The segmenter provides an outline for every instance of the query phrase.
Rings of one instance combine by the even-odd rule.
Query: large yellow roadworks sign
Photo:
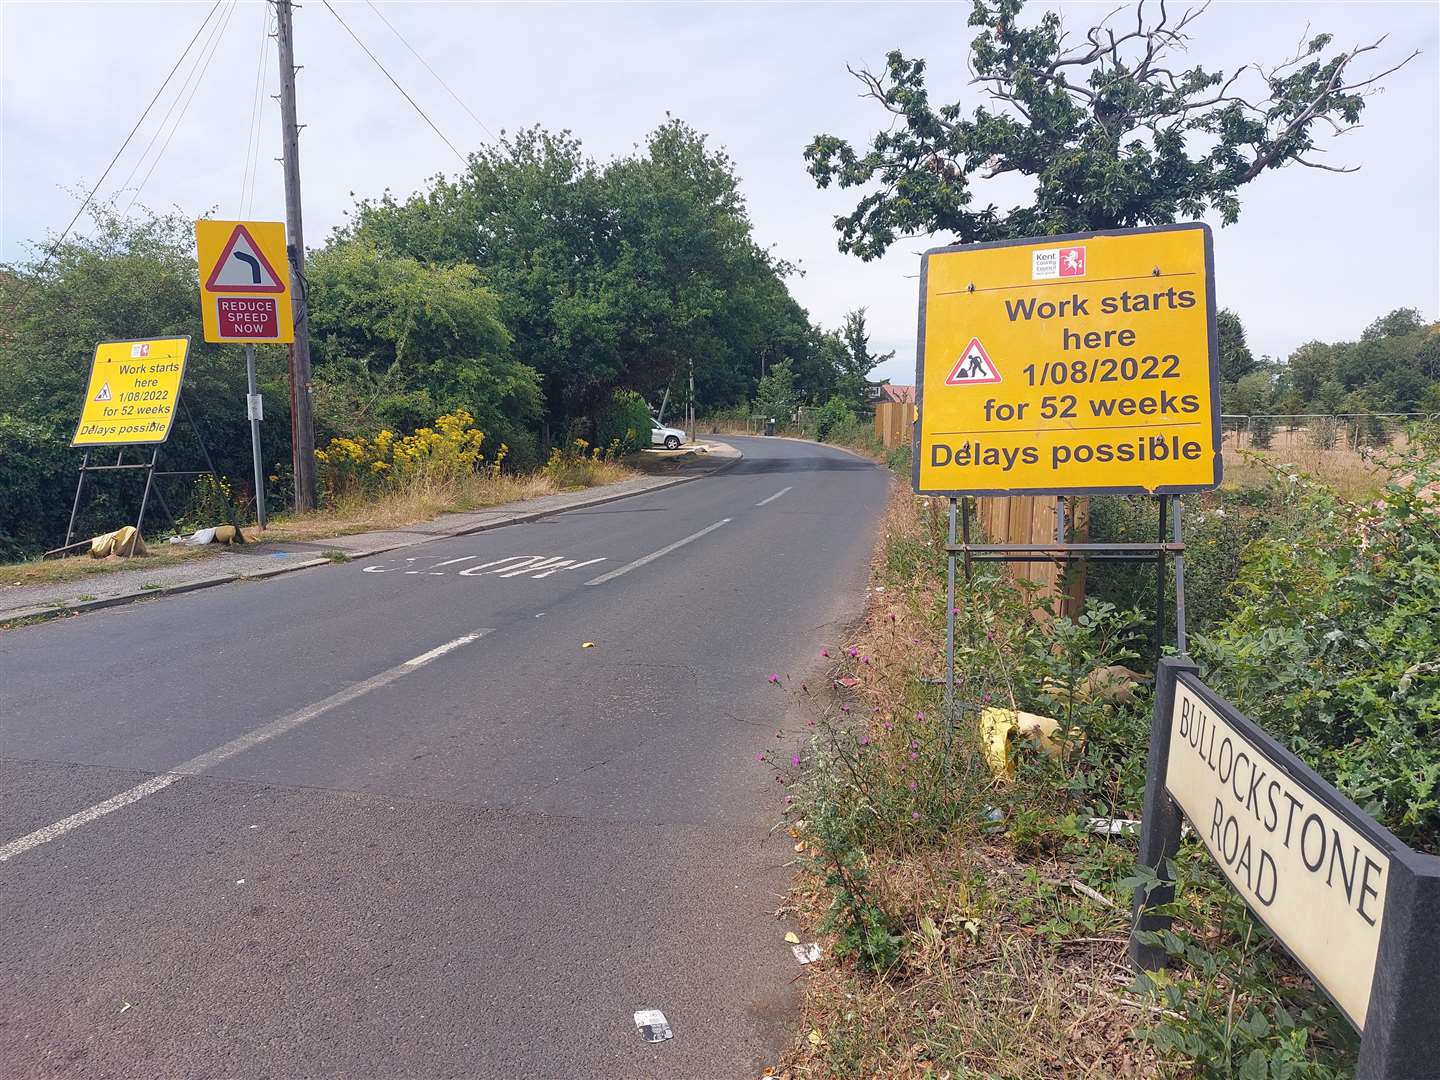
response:
[[[1211,233],[1199,223],[934,249],[923,255],[917,363],[918,418],[915,426],[914,487],[923,494],[1077,494],[1111,492],[1173,493],[1213,488],[1221,479],[1217,353]]]
[[[178,404],[190,341],[189,336],[131,341],[108,341],[97,345],[72,446],[133,445],[164,443],[168,438]]]

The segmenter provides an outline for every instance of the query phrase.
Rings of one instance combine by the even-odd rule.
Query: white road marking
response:
[[[584,583],[588,586],[600,585],[662,557],[700,538],[730,522],[732,518],[725,518],[695,533],[626,565],[590,580]]]
[[[0,846],[0,863],[162,790],[184,777],[197,775],[232,757],[301,726],[308,721],[413,672],[433,660],[491,632],[493,628],[482,628],[444,644],[230,741],[73,815]]]
[[[412,668],[421,666],[441,656],[477,639],[487,633],[492,632],[488,629],[484,629],[460,637],[430,650],[405,662],[401,667]]]
[[[458,576],[471,577],[485,575],[495,575],[505,578],[528,576],[536,579],[606,561],[604,556],[579,561],[562,556],[526,555],[513,555],[457,569]],[[434,563],[427,569],[402,569],[403,565],[417,562],[415,557],[407,558],[401,565],[372,564],[361,568],[364,572],[373,573],[399,572],[407,575],[444,576],[449,572],[438,568],[468,562],[482,556],[468,555]]]
[[[565,563],[560,564],[533,575],[535,579],[543,578],[556,572],[579,569],[579,568],[608,560],[604,557],[598,557],[579,562],[569,565]]]
[[[755,504],[757,508],[763,506],[779,498],[792,489],[793,486],[788,486],[783,488],[779,491]]]
[[[163,789],[181,778],[178,774],[163,774],[154,777],[132,788],[78,813],[38,830],[0,847],[0,863],[27,850],[61,836],[70,831]]]

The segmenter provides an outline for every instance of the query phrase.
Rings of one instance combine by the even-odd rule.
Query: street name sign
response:
[[[1440,1028],[1434,1011],[1440,998],[1440,859],[1409,848],[1261,728],[1200,681],[1190,662],[1169,657],[1160,664],[1148,762],[1140,863],[1157,869],[1163,887],[1137,895],[1136,931],[1164,929],[1169,917],[1147,914],[1146,908],[1169,903],[1174,887],[1169,864],[1179,847],[1181,812],[1244,902],[1337,1005],[1362,1036],[1357,1076],[1365,1079],[1440,1076]],[[1143,967],[1162,966],[1166,960],[1140,937],[1132,937],[1132,954]]]
[[[210,342],[285,343],[293,342],[293,314],[284,222],[245,222],[202,219],[195,224],[205,340]]]
[[[189,336],[142,340],[101,342],[97,345],[72,446],[137,445],[164,443],[168,438],[178,403],[190,341]]]
[[[1213,488],[1221,481],[1217,348],[1211,232],[1202,223],[937,248],[922,258],[913,479],[917,493],[943,496],[1120,493],[1169,494]]]

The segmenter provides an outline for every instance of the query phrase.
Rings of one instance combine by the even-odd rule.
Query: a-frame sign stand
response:
[[[119,446],[114,464],[90,464],[91,451],[86,450],[82,459],[64,545],[43,554],[45,558],[61,556],[79,545],[74,540],[74,531],[80,507],[87,474],[143,469],[145,473],[145,483],[134,527],[137,535],[143,533],[143,524],[152,490],[164,513],[172,526],[177,524],[175,517],[165,501],[160,487],[153,482],[158,478],[211,475],[219,485],[220,478],[199,428],[194,419],[182,390],[178,396],[179,405],[205,459],[206,470],[157,470],[159,444],[153,445],[150,460],[133,463],[124,463],[125,446]]]

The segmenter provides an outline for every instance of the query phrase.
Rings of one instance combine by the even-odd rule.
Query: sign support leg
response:
[[[947,763],[951,746],[954,718],[955,662],[954,644],[956,615],[955,598],[956,558],[954,550],[948,550],[947,555],[945,711],[943,738]],[[948,546],[953,549],[956,542],[956,526],[957,500],[951,497],[948,508]]]
[[[1156,557],[1156,617],[1154,645],[1157,668],[1163,653],[1165,638],[1165,620],[1164,616],[1167,569],[1166,551],[1159,550]],[[1158,495],[1159,512],[1158,541],[1162,545],[1166,542],[1167,530],[1167,516],[1169,495]]]
[[[258,411],[255,406],[258,401],[255,355],[254,345],[246,345],[245,350],[248,388],[247,411],[249,415],[251,436],[257,521],[260,529],[264,530],[268,523],[265,481],[260,444],[260,435]]]
[[[83,454],[76,491],[68,526],[64,546],[68,547],[72,542],[75,524],[86,472],[89,460],[89,450]]]
[[[1156,668],[1156,693],[1147,760],[1147,780],[1143,806],[1138,865],[1154,869],[1159,882],[1135,892],[1129,956],[1139,970],[1158,970],[1166,966],[1168,955],[1163,947],[1142,943],[1136,938],[1139,932],[1157,932],[1170,928],[1171,917],[1149,913],[1148,909],[1173,902],[1175,892],[1175,878],[1171,862],[1178,852],[1181,838],[1182,813],[1166,789],[1173,705],[1178,673],[1182,671],[1194,672],[1198,670],[1192,662],[1171,656],[1158,662]]]
[[[158,446],[152,453],[152,458],[146,467],[146,478],[135,528],[137,542],[142,534],[142,527],[149,496],[154,477],[155,467],[158,456]],[[131,555],[135,552],[136,544],[132,542]]]
[[[1174,553],[1176,594],[1176,652],[1182,657],[1188,655],[1188,647],[1185,602],[1184,559],[1183,548]],[[1173,542],[1177,545],[1183,544],[1182,514],[1183,506],[1181,498],[1176,495],[1173,508]]]

